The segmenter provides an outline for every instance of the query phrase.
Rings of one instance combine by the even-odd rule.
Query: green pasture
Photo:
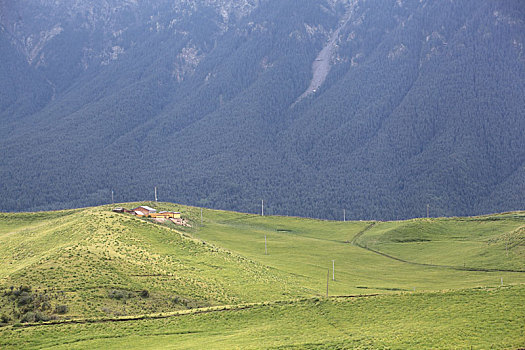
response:
[[[329,273],[329,294],[337,295],[406,290],[437,290],[500,285],[502,277],[505,283],[525,283],[525,273],[504,271],[508,269],[525,270],[524,242],[515,238],[515,243],[506,252],[504,242],[497,239],[514,234],[525,224],[525,215],[498,216],[498,220],[490,220],[486,218],[420,219],[396,222],[343,222],[284,217],[263,217],[256,215],[211,211],[205,211],[203,225],[195,230],[194,235],[204,240],[223,247],[293,276],[314,295],[326,294],[326,280]],[[368,247],[414,264],[400,261],[363,248]],[[472,271],[473,268],[503,271]],[[335,282],[333,278],[332,259],[335,265]],[[267,248],[267,255],[265,249],[265,235]]]
[[[256,306],[245,309],[132,321],[61,324],[26,327],[0,327],[0,349],[146,349],[273,349],[517,349],[525,344],[524,332],[525,316],[523,305],[525,289],[522,285],[500,288],[463,290],[447,292],[407,293],[361,298],[323,298]]]
[[[463,348],[468,345],[478,348],[511,348],[524,345],[525,227],[525,212],[518,212],[467,218],[438,218],[388,222],[370,221],[327,221],[292,217],[266,216],[196,208],[169,203],[121,203],[128,208],[144,204],[163,210],[177,210],[189,222],[188,227],[112,212],[110,206],[40,213],[0,213],[0,348],[301,348]],[[134,317],[142,320],[114,321],[123,317]],[[199,312],[166,317],[174,312]],[[226,310],[209,312],[217,306]],[[52,323],[40,327],[41,321]],[[250,303],[248,308],[238,307]]]
[[[358,245],[370,248],[407,261],[424,264],[452,266],[469,269],[496,269],[525,271],[525,213],[510,213],[496,215],[466,218],[417,219],[406,221],[382,223],[373,227],[362,235],[357,241]]]
[[[33,214],[4,214],[0,226],[4,232],[0,238],[0,313],[22,313],[17,306],[17,302],[5,297],[4,292],[23,286],[31,286],[33,294],[49,299],[52,307],[59,304],[68,304],[69,310],[68,317],[124,315],[191,308],[202,306],[289,298],[308,294],[306,290],[290,276],[248,258],[192,238],[171,228],[127,215],[112,213],[108,206],[65,212],[61,216],[54,213],[39,215],[39,220],[31,220]],[[145,289],[149,295],[146,299],[138,295]],[[18,219],[25,216],[31,218],[28,222]]]

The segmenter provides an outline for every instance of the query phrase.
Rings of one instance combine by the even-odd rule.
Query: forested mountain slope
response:
[[[49,209],[110,202],[112,189],[118,201],[151,198],[157,185],[161,199],[245,211],[255,211],[264,198],[266,213],[341,218],[344,207],[348,217],[393,219],[425,215],[428,203],[431,215],[466,215],[523,208],[525,197],[525,34],[525,7],[521,1],[445,1],[283,0],[204,0],[143,2],[118,0],[69,2],[39,0],[27,5],[7,0],[0,1],[0,45],[2,52],[0,104],[0,172],[1,210]]]

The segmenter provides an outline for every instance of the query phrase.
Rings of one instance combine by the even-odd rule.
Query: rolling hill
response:
[[[184,236],[180,232],[126,215],[112,213],[107,207],[51,213],[2,215],[2,286],[7,292],[3,312],[17,305],[19,299],[12,299],[12,287],[29,286],[34,299],[41,295],[52,304],[48,309],[52,310],[57,305],[67,304],[71,316],[103,316],[109,314],[133,314],[186,308],[280,298],[292,292],[296,295],[300,287],[289,284],[286,276],[261,264],[224,250]],[[250,290],[259,291],[251,295]],[[142,291],[147,295],[141,298]]]
[[[524,59],[525,8],[520,0],[477,1],[287,0],[206,0],[145,2],[118,0],[71,2],[33,1],[29,4],[5,0],[0,3],[0,46],[3,58],[0,67],[0,210],[8,211],[61,209],[109,203],[112,189],[118,202],[153,198],[153,187],[157,185],[162,200],[255,213],[262,198],[267,202],[267,214],[289,215],[341,219],[343,208],[352,219],[400,219],[424,216],[428,203],[431,216],[471,215],[523,209],[525,176]]]
[[[476,217],[417,219],[402,221],[328,221],[288,217],[255,215],[206,209],[199,208],[167,203],[123,203],[127,207],[145,204],[164,210],[179,210],[192,226],[186,227],[113,212],[109,206],[50,212],[0,214],[0,280],[1,318],[0,336],[2,347],[42,348],[60,346],[85,348],[95,346],[132,347],[181,346],[191,348],[207,343],[226,348],[233,345],[254,348],[278,346],[317,347],[397,347],[416,346],[432,348],[471,343],[481,347],[507,348],[520,345],[524,312],[519,306],[524,290],[525,275],[524,212],[514,212]],[[444,339],[442,335],[459,326],[463,333]],[[426,330],[437,327],[437,332],[425,335]],[[497,328],[493,327],[495,319],[501,319]],[[301,332],[296,319],[301,319]]]

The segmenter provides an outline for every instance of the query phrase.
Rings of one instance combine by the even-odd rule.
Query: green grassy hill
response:
[[[165,347],[190,348],[208,344],[213,348],[299,347],[306,348],[390,347],[394,348],[421,347],[439,348],[475,344],[481,348],[493,346],[501,348],[517,347],[524,344],[523,331],[525,312],[520,304],[525,290],[525,211],[479,217],[426,219],[390,222],[363,221],[343,222],[246,214],[204,209],[196,208],[167,203],[141,203],[161,209],[181,211],[191,226],[183,227],[112,212],[110,206],[52,212],[0,214],[0,325],[0,347],[14,348],[77,347]],[[460,334],[445,336],[459,328]],[[328,294],[335,298],[325,299],[328,282]],[[38,326],[43,321],[53,326]],[[127,208],[140,203],[126,203]]]
[[[523,309],[519,307],[525,297],[525,288],[516,286],[493,289],[480,289],[460,291],[405,294],[351,299],[345,298],[315,299],[268,305],[258,305],[246,308],[159,318],[152,318],[122,322],[91,322],[58,324],[51,326],[20,328],[0,328],[0,347],[8,349],[14,348],[35,349],[146,349],[359,349],[516,349],[525,344],[523,325],[525,321]]]
[[[198,237],[294,276],[314,294],[322,294],[326,287],[326,274],[328,268],[332,279],[332,260],[335,260],[336,280],[329,285],[332,294],[354,294],[366,290],[377,292],[396,290],[431,290],[495,285],[501,282],[518,283],[524,282],[525,274],[513,271],[525,271],[524,235],[525,213],[517,213],[469,218],[420,219],[392,222],[342,222],[282,217],[271,217],[215,211],[208,211],[203,226],[195,232]],[[264,250],[264,240],[267,236],[268,256]],[[365,248],[371,246],[376,252]]]
[[[109,206],[76,210],[44,213],[2,214],[0,220],[0,288],[5,291],[0,310],[15,319],[21,318],[26,311],[12,294],[24,286],[30,286],[33,298],[41,297],[51,305],[43,311],[51,310],[57,305],[68,305],[70,317],[102,316],[139,314],[212,305],[287,298],[308,294],[291,276],[271,268],[261,263],[190,237],[182,231],[123,214],[112,213]],[[185,214],[192,217],[192,213],[185,210]]]
[[[423,219],[385,223],[373,227],[355,241],[357,245],[406,261],[417,264],[449,266],[460,269],[525,271],[525,216],[521,213],[508,213],[504,214],[467,218],[451,218]]]

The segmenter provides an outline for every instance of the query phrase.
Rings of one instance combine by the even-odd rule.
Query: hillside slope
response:
[[[199,209],[167,203],[145,203],[161,210],[180,210],[193,227],[183,227],[112,212],[108,206],[53,212],[0,214],[0,316],[6,316],[8,323],[19,321],[28,322],[56,318],[108,317],[151,314],[218,305],[232,305],[250,302],[268,302],[326,295],[329,276],[329,295],[355,295],[375,293],[395,293],[400,291],[456,289],[525,282],[524,247],[523,233],[524,217],[522,212],[475,218],[416,220],[397,222],[337,222],[285,217],[263,217],[255,215],[203,209],[203,220],[201,225]],[[131,207],[139,203],[127,203]]]
[[[113,189],[119,202],[150,198],[156,184],[163,200],[255,213],[261,198],[265,200],[267,213],[340,219],[345,208],[349,217],[360,219],[394,219],[424,216],[429,203],[432,216],[467,215],[522,209],[524,200],[525,138],[524,98],[525,84],[525,9],[522,1],[468,1],[456,2],[408,1],[292,0],[238,1],[224,0],[160,1],[150,4],[120,0],[74,2],[51,2],[42,0],[23,5],[6,1],[0,10],[0,42],[5,62],[0,69],[3,87],[0,102],[0,186],[3,196],[0,209],[8,211],[75,207],[108,203]],[[312,71],[320,61],[326,74],[319,80]],[[311,93],[298,100],[315,79]]]
[[[17,349],[167,348],[322,348],[429,348],[473,347],[503,349],[516,348],[523,344],[523,323],[525,316],[522,303],[525,291],[525,211],[476,217],[423,219],[400,221],[328,221],[289,217],[267,216],[212,210],[159,202],[118,204],[130,208],[140,204],[153,206],[160,210],[179,210],[191,226],[177,226],[171,223],[112,212],[110,206],[51,212],[0,214],[0,348]]]
[[[6,313],[19,320],[35,311],[51,315],[58,305],[67,305],[68,317],[126,315],[178,310],[211,305],[278,299],[305,294],[305,290],[287,275],[260,263],[192,238],[169,227],[138,219],[132,216],[112,213],[107,207],[43,213],[1,214],[0,227],[0,278],[2,305],[0,313]],[[187,218],[192,214],[186,211]],[[20,301],[25,294],[26,300]]]
[[[475,348],[508,349],[519,348],[523,343],[523,327],[524,315],[522,306],[525,290],[523,286],[430,293],[423,293],[351,299],[346,298],[316,299],[269,305],[260,305],[239,309],[191,314],[157,319],[132,320],[123,322],[88,322],[77,324],[59,324],[24,328],[0,327],[0,347],[7,349],[18,349],[21,345],[26,349],[83,349],[106,348],[147,349],[199,349],[205,348],[224,349],[240,348],[247,349],[336,349],[359,348],[378,349],[387,348],[396,349],[415,348],[422,349]]]

